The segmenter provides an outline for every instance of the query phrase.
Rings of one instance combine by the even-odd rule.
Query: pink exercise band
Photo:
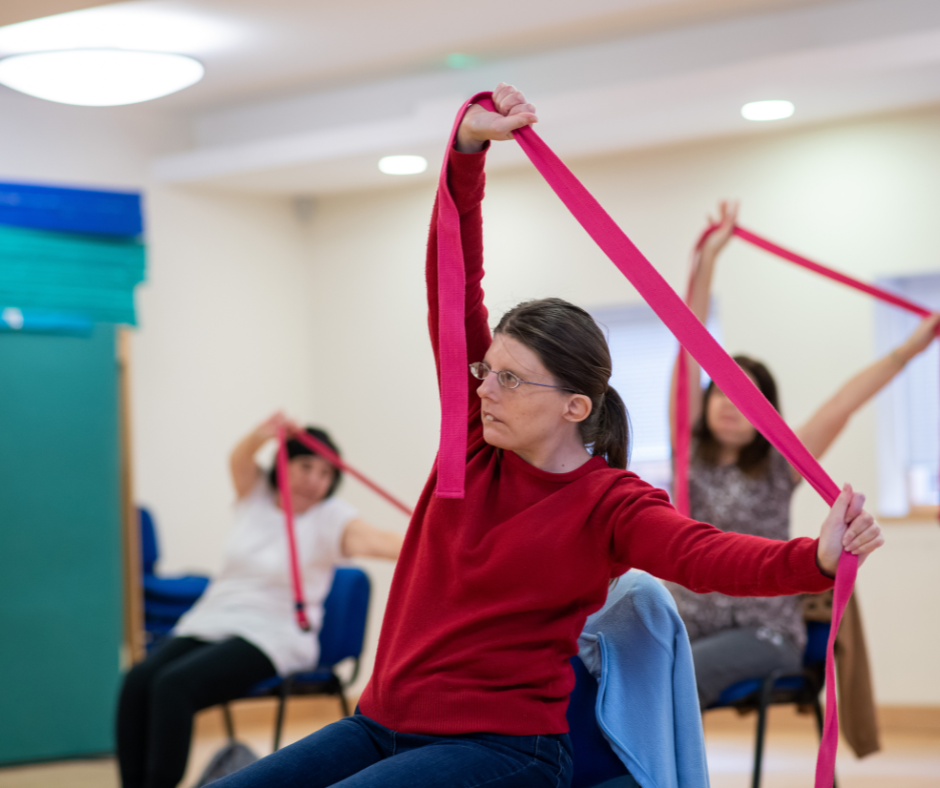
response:
[[[743,371],[713,339],[681,299],[591,195],[530,126],[512,132],[522,149],[579,223],[631,283],[681,343],[693,355],[750,422],[766,436],[831,507],[841,491]],[[460,240],[459,217],[447,183],[447,155],[445,155],[438,188],[439,268],[439,319],[440,323],[442,426],[437,466],[438,476],[437,496],[463,498],[467,427],[468,373],[464,318],[464,265]],[[832,788],[838,735],[834,681],[833,647],[838,625],[853,587],[858,565],[858,557],[843,551],[839,561],[834,591],[833,622],[827,647],[825,727],[816,768],[815,788]],[[493,112],[490,91],[472,97],[459,111],[447,146],[452,147],[466,108],[475,103]]]
[[[296,544],[292,498],[289,483],[289,464],[286,443],[286,431],[282,426],[278,431],[278,447],[276,460],[277,478],[281,501],[281,506],[284,513],[288,544],[289,562],[295,606],[295,614],[298,626],[302,631],[307,632],[311,631],[311,626],[307,617],[298,554]]]
[[[820,275],[870,295],[877,299],[923,317],[928,317],[932,313],[928,308],[883,289],[867,283],[815,262],[784,248],[741,227],[735,226],[733,234],[759,248]],[[689,417],[689,385],[686,349],[680,349],[677,376],[675,412],[676,434],[675,476],[673,488],[676,508],[684,514],[689,514],[688,473],[691,425]],[[694,259],[686,302],[690,302],[692,282],[698,255],[705,241],[719,226],[715,224],[708,227],[699,238],[694,248]]]
[[[290,492],[287,447],[288,434],[284,428],[278,430],[278,446],[276,462],[278,487],[281,499],[281,506],[284,513],[296,620],[300,629],[307,632],[312,629],[306,614],[306,606],[296,541],[292,497]],[[412,510],[385,490],[346,463],[328,446],[305,431],[291,433],[289,437],[299,441],[337,468],[351,475],[410,517]]]

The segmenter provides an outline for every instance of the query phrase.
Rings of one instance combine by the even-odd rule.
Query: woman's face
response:
[[[481,401],[481,415],[485,441],[492,446],[513,451],[524,456],[558,437],[558,431],[571,424],[571,420],[564,415],[570,412],[568,404],[573,394],[564,390],[522,383],[515,389],[506,389],[498,383],[496,374],[491,373],[476,389]],[[560,385],[544,366],[536,353],[517,340],[502,334],[497,334],[483,359],[494,372],[509,370],[526,382]]]
[[[739,450],[748,445],[756,435],[756,430],[732,402],[717,386],[713,386],[712,391],[708,399],[706,410],[706,423],[712,434],[723,448]],[[753,376],[747,375],[756,383]]]
[[[290,459],[288,467],[288,477],[294,513],[301,514],[326,498],[327,493],[334,478],[335,470],[331,464],[321,457],[312,455],[301,455]]]

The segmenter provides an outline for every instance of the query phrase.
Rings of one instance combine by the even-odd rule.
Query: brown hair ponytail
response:
[[[583,441],[593,455],[604,456],[611,467],[626,469],[629,453],[629,423],[625,405],[617,392],[609,383],[612,367],[608,345],[598,325],[585,310],[559,298],[548,298],[521,303],[503,315],[494,332],[512,337],[536,353],[548,371],[565,387],[589,397],[592,404],[591,415],[579,425]]]

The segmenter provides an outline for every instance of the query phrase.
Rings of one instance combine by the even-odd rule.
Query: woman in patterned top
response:
[[[690,421],[693,425],[689,478],[690,516],[728,531],[782,540],[789,539],[789,500],[801,477],[711,381],[704,391],[694,383],[690,384]],[[732,597],[717,593],[698,594],[668,582],[688,631],[692,645],[700,702],[703,709],[714,703],[723,690],[735,682],[768,674],[775,669],[800,670],[806,638],[799,597]],[[940,321],[940,313],[924,319],[906,342],[853,377],[795,432],[815,458],[820,458],[844,428],[852,414],[899,373],[910,360],[929,345]],[[704,324],[708,316],[711,283],[717,257],[731,237],[737,216],[737,204],[721,202],[718,227],[705,241],[694,268],[690,307]],[[734,358],[778,410],[776,383],[765,365],[744,355]],[[700,367],[689,358],[690,381],[700,381]],[[675,443],[675,416],[673,409],[670,418]],[[671,399],[675,402],[675,374]]]

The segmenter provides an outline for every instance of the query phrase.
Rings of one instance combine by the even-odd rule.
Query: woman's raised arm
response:
[[[718,225],[715,230],[709,234],[695,258],[692,276],[689,307],[703,325],[707,323],[709,313],[711,288],[715,265],[718,256],[732,236],[738,213],[738,206],[736,202],[722,201],[719,205],[719,216],[717,221],[708,216],[709,225]],[[689,386],[689,423],[693,425],[700,416],[702,407],[701,372],[698,362],[689,354],[688,358]],[[678,358],[671,379],[669,399],[669,410],[671,443],[674,451],[676,440],[676,408]]]
[[[867,367],[847,381],[835,394],[819,408],[807,422],[794,432],[817,460],[827,450],[848,422],[852,414],[900,373],[909,361],[927,348],[936,335],[940,319],[940,314],[934,314],[924,319],[904,343],[887,355]]]
[[[237,499],[241,500],[250,494],[262,472],[255,461],[255,454],[266,442],[277,437],[279,429],[283,426],[288,432],[301,431],[300,427],[285,416],[282,412],[278,411],[269,417],[249,433],[235,446],[230,456],[230,472]]]
[[[463,252],[465,284],[465,319],[468,362],[481,361],[491,342],[487,311],[484,304],[482,285],[483,274],[483,239],[481,206],[485,183],[484,169],[485,149],[490,140],[510,139],[512,131],[535,121],[535,116],[521,94],[512,87],[501,83],[493,93],[494,103],[498,111],[490,112],[477,105],[469,107],[458,130],[454,148],[450,151],[447,166],[447,186],[460,218],[460,240]],[[429,312],[429,333],[440,375],[438,268],[438,204],[435,203],[427,248],[426,275]],[[479,400],[475,392],[477,383],[470,379],[470,421],[476,420]]]

